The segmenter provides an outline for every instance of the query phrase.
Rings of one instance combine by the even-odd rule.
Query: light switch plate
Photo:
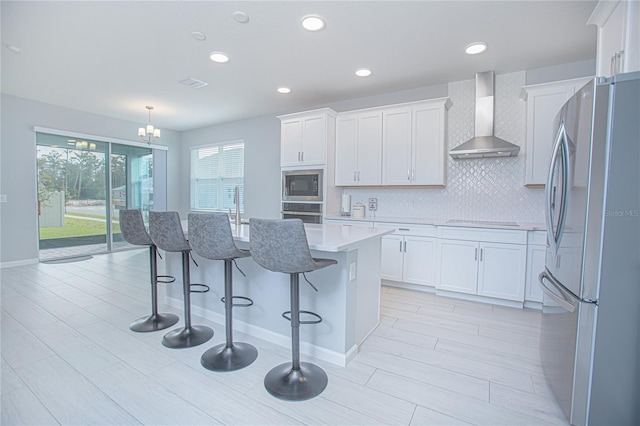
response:
[[[377,198],[369,198],[368,200],[369,206],[369,210],[374,211],[378,210],[377,209],[377,202],[378,202]]]

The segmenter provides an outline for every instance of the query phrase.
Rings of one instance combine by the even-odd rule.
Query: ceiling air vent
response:
[[[201,88],[208,85],[209,84],[201,80],[196,79],[192,77],[188,77],[181,80],[179,80],[179,83],[192,88],[197,89]]]

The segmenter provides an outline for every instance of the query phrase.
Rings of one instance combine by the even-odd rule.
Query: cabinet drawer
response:
[[[518,244],[527,244],[527,231],[521,230],[494,229],[484,228],[475,228],[440,226],[438,228],[438,238],[448,239],[477,241]]]
[[[546,246],[547,242],[547,235],[545,231],[529,231],[528,234],[528,244],[533,245],[539,245]]]
[[[392,227],[396,229],[395,234],[404,235],[436,237],[436,226],[432,225],[412,224],[399,223],[383,222],[376,222],[381,226]]]

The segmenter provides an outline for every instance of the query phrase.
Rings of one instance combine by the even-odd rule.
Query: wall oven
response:
[[[299,218],[305,223],[310,223],[321,224],[323,215],[322,210],[322,204],[308,203],[296,203],[282,202],[282,218],[285,219]]]
[[[282,172],[282,201],[302,201],[321,202],[323,199],[323,170],[318,169],[314,170],[287,170]]]

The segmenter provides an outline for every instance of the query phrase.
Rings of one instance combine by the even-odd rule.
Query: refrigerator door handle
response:
[[[539,274],[538,279],[541,287],[545,294],[548,296],[565,309],[571,313],[575,311],[577,307],[577,303],[574,303],[574,298],[561,288],[561,284],[546,270]],[[553,289],[546,284],[544,280],[548,280]]]
[[[564,123],[561,123],[557,133],[551,157],[551,161],[547,181],[545,188],[545,217],[549,244],[554,254],[557,254],[561,237],[564,227],[564,222],[566,214],[567,176],[568,168],[568,151],[566,147],[566,136]],[[560,210],[559,221],[556,228],[554,221],[554,213],[558,203],[556,203],[556,189],[553,184],[556,168],[556,162],[558,158],[559,153],[562,159],[561,167],[562,173],[562,181],[561,196],[559,206]]]

